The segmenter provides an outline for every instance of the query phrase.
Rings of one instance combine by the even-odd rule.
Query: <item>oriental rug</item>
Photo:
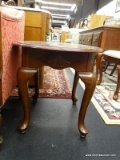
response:
[[[91,100],[91,101],[93,104],[93,105],[96,109],[102,118],[104,120],[105,124],[112,124],[116,125],[118,124],[119,126],[120,122],[120,94],[119,92],[119,96],[117,101],[113,100],[113,95],[116,87],[117,77],[117,73],[113,73],[115,74],[113,76],[109,76],[109,74],[104,74],[103,72],[103,79],[101,84],[96,86],[96,90],[95,88],[94,94]],[[79,81],[79,82],[83,89],[85,89],[84,83],[80,80]],[[74,72],[73,69],[72,72]]]
[[[98,87],[97,85],[94,93],[94,99],[93,97],[92,101],[95,107],[107,125],[108,124],[120,124],[120,95],[117,101],[113,100],[113,95],[116,88],[116,84],[105,82],[101,83]]]
[[[113,100],[113,96],[116,88],[117,80],[117,72],[116,70],[112,76],[109,75],[109,72],[110,74],[112,67],[113,69],[112,65],[110,68],[110,65],[107,69],[106,73],[103,73],[103,79],[101,84],[96,86],[96,89],[94,94],[93,103],[95,107],[107,125],[108,124],[120,124],[120,92],[119,95],[118,100]]]
[[[55,70],[50,67],[46,66],[45,65],[44,74],[44,80],[43,84],[44,88],[39,90],[39,97],[46,98],[63,98],[67,99],[71,98],[71,94],[72,90],[70,86],[68,75],[67,76],[67,72],[64,68],[64,70]],[[15,88],[12,93],[11,96],[18,96],[18,90],[19,89]],[[29,96],[32,96],[34,93],[34,88],[29,88],[28,93],[29,91]]]

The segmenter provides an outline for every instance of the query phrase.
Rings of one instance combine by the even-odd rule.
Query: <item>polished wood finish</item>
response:
[[[91,29],[90,29],[80,32],[80,38],[81,36],[80,40],[80,44],[83,44],[88,45],[85,43],[89,43],[88,42],[93,46],[97,46],[103,49],[103,51],[112,49],[113,50],[120,50],[120,28],[116,27],[110,27],[102,26],[97,28]],[[87,37],[85,36],[89,35],[91,34],[91,37],[89,37],[85,40],[87,41],[81,40],[82,39],[86,39],[83,37]]]
[[[34,42],[27,41],[29,42],[25,41],[13,45],[17,45],[22,47],[23,56],[25,54],[27,58],[26,58],[24,63],[22,64],[26,65],[23,67],[29,67],[29,65],[32,66],[31,61],[33,58],[36,65],[35,67],[40,68],[46,65],[51,67],[55,69],[62,69],[70,67],[72,67],[76,72],[74,80],[72,95],[72,98],[73,104],[76,104],[77,99],[75,95],[76,89],[78,82],[79,77],[85,84],[86,88],[84,93],[80,111],[78,121],[78,126],[81,136],[84,137],[88,132],[88,131],[84,123],[84,120],[86,113],[87,108],[92,96],[94,89],[96,85],[96,74],[93,74],[93,69],[96,53],[100,52],[102,50],[101,49],[97,47],[87,46],[77,44],[73,44],[45,42],[38,42],[32,41]],[[22,126],[18,128],[20,131],[23,127],[25,131],[27,129],[24,127],[29,125],[29,118],[28,99],[28,95],[25,96],[27,97],[23,99],[24,103],[23,104],[24,110],[28,110],[27,113],[25,111],[27,121],[27,125],[25,119],[24,121],[25,123],[22,122]],[[24,88],[23,89],[21,94],[26,92]],[[39,62],[39,67],[38,65]]]
[[[118,65],[117,66],[118,76],[117,80],[117,84],[116,89],[114,94],[113,99],[116,100],[118,99],[118,95],[120,87],[120,64]]]
[[[45,12],[32,10],[25,10],[26,17],[25,20],[25,35],[24,40],[40,41],[46,41],[46,34],[49,33],[50,25],[50,20],[51,16],[49,12]]]
[[[80,44],[88,45],[97,46],[103,49],[103,51],[108,50],[120,50],[120,28],[118,27],[114,27],[100,26],[102,27],[98,27],[93,29],[85,30],[87,31],[80,32]],[[102,80],[102,73],[103,67],[102,69],[103,64],[101,63],[103,63],[102,59],[103,57],[103,53],[98,53],[98,55],[96,57],[96,73],[98,78],[96,79],[98,79],[97,84],[100,84]],[[113,63],[114,62],[110,59],[112,58],[107,57],[106,59],[105,57],[105,61],[111,63],[111,62]]]
[[[30,68],[23,67],[19,68],[19,69],[17,73],[17,77],[18,83],[19,93],[23,103],[24,116],[23,121],[19,124],[18,129],[19,129],[21,133],[25,133],[26,130],[30,121],[30,111],[28,91],[28,84],[29,80],[33,77],[34,78],[35,86],[35,92],[33,96],[32,96],[34,101],[36,101],[38,97],[39,93],[39,71],[38,69]]]
[[[79,78],[80,79],[83,81],[85,85],[85,89],[81,105],[81,108],[79,112],[78,123],[78,127],[81,137],[83,137],[83,138],[88,134],[88,130],[85,125],[84,123],[84,119],[86,114],[87,108],[92,97],[96,86],[96,73],[88,72],[77,72],[76,70],[75,75],[73,88],[72,95],[73,104],[76,104],[77,99],[75,95],[76,90]]]

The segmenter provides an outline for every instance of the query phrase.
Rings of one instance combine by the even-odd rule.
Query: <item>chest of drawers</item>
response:
[[[120,50],[120,28],[116,27],[110,27],[103,26],[96,28],[87,30],[80,32],[80,37],[79,42],[80,44],[89,45],[101,47],[104,51],[105,50],[111,49]]]

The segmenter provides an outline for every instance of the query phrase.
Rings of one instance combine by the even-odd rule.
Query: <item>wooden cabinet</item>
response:
[[[50,20],[51,16],[48,12],[37,11],[31,10],[25,10],[26,17],[25,20],[25,40],[41,41],[46,41],[46,34],[49,33]]]
[[[105,50],[111,49],[120,50],[120,28],[116,27],[110,27],[103,26],[96,28],[87,30],[80,32],[80,37],[79,42],[80,44],[89,45],[101,47],[104,51]]]

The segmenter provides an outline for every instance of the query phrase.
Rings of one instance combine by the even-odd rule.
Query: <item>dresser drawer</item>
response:
[[[92,43],[92,33],[88,34],[83,34],[82,37],[82,44],[87,45],[91,45]]]
[[[92,44],[92,46],[100,46],[100,44],[102,32],[96,32],[98,33],[93,33]]]

